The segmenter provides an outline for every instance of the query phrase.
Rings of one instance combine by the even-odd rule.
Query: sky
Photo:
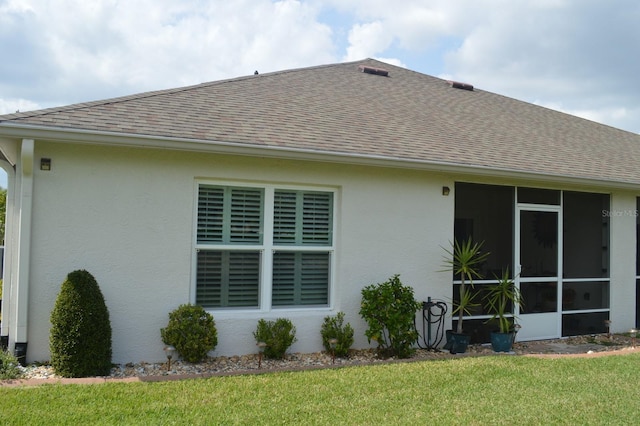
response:
[[[0,114],[39,109],[176,87],[265,72],[373,58],[425,74],[472,84],[478,88],[546,107],[640,134],[640,2],[633,0],[327,0],[0,0]],[[0,175],[0,186],[6,187],[6,178]]]

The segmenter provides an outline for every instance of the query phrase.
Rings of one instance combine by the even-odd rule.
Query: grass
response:
[[[115,383],[92,385],[45,385],[37,387],[0,388],[0,425],[104,424],[155,424],[223,425],[246,424],[364,425],[377,424],[400,425],[433,424],[480,425],[617,424],[636,424],[640,415],[640,368],[640,354],[591,358],[542,359],[514,356],[470,357],[466,358],[309,371],[222,377],[171,382]]]

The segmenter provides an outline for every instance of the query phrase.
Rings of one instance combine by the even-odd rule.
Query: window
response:
[[[284,245],[331,245],[331,228],[332,194],[319,192],[285,191],[276,190],[274,198],[274,243]]]
[[[253,251],[246,252],[242,251],[200,250],[197,255],[197,268],[198,272],[196,302],[204,307],[257,307],[259,302],[260,258],[259,252]]]
[[[201,184],[198,189],[196,255],[196,303],[207,308],[256,308],[314,306],[328,306],[333,246],[333,192],[286,189],[272,187],[258,188],[211,185]]]
[[[287,247],[275,251],[273,259],[272,303],[275,306],[316,305],[328,305],[328,286],[330,262],[328,251],[293,251],[288,248],[292,246],[305,247],[315,246],[330,247],[332,242],[332,194],[324,192],[313,192],[276,190],[274,197],[274,245]]]
[[[321,252],[275,252],[273,266],[272,300],[273,306],[318,305],[328,305],[329,254]]]

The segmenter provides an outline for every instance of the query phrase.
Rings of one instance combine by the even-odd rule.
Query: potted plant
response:
[[[461,242],[455,239],[451,250],[445,248],[446,255],[444,264],[448,267],[447,272],[453,270],[454,277],[460,276],[459,297],[451,303],[453,304],[452,316],[458,315],[456,331],[450,334],[451,341],[444,347],[449,349],[451,353],[465,353],[470,340],[470,336],[463,333],[463,319],[465,314],[469,314],[469,308],[479,305],[475,302],[475,295],[472,291],[474,278],[482,278],[480,271],[480,265],[489,257],[489,252],[482,252],[481,249],[484,242],[473,242],[471,237],[468,240]],[[467,282],[469,286],[467,289]]]
[[[487,286],[487,292],[484,297],[487,309],[492,316],[489,321],[497,321],[498,325],[498,331],[491,331],[491,341],[492,347],[495,352],[507,352],[511,351],[517,330],[513,313],[516,306],[522,306],[522,299],[521,294],[513,281],[510,277],[508,268],[502,271],[501,277],[497,277],[498,283]]]

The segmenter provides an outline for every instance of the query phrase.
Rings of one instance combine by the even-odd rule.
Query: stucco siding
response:
[[[253,334],[258,318],[288,317],[296,324],[298,340],[290,350],[304,352],[321,350],[320,326],[324,317],[342,310],[356,330],[356,347],[366,347],[365,326],[358,314],[361,288],[400,273],[402,281],[415,287],[417,299],[447,299],[451,293],[447,273],[441,273],[442,246],[449,244],[453,228],[453,196],[442,196],[442,186],[454,186],[449,178],[422,172],[177,152],[143,149],[111,148],[36,141],[36,164],[42,158],[51,158],[52,171],[35,170],[28,340],[30,361],[48,359],[49,317],[62,281],[74,269],[86,269],[96,277],[107,302],[113,324],[113,362],[156,361],[164,359],[159,331],[168,321],[168,313],[182,303],[193,302],[193,243],[196,182],[207,181],[247,182],[336,188],[336,254],[330,307],[310,309],[273,309],[269,311],[211,311],[217,323],[220,341],[213,355],[231,355],[255,352]]]
[[[455,176],[422,171],[162,150],[57,143],[35,140],[28,326],[28,362],[49,360],[49,317],[62,282],[68,273],[76,269],[86,269],[96,277],[110,310],[113,333],[113,361],[117,363],[164,360],[159,330],[167,324],[169,312],[184,303],[194,302],[194,225],[198,183],[206,182],[329,189],[335,192],[335,251],[329,307],[296,309],[213,310],[220,341],[212,355],[237,355],[256,352],[253,335],[258,319],[291,318],[297,329],[298,340],[291,349],[292,353],[322,350],[319,331],[324,317],[342,311],[355,330],[355,348],[370,347],[364,335],[366,325],[358,314],[362,288],[400,273],[401,281],[414,287],[417,300],[451,300],[450,274],[442,272],[443,246],[449,246],[453,233]],[[613,331],[627,331],[635,322],[635,193],[614,190],[611,194],[611,315]],[[41,158],[51,158],[51,171],[43,171],[38,167]],[[453,190],[447,197],[442,194],[443,185]],[[572,190],[593,191],[593,188],[572,186]],[[495,183],[507,185],[514,183],[496,179]]]
[[[635,326],[636,304],[636,281],[635,277],[636,269],[636,195],[628,192],[617,192],[612,195],[611,210],[604,213],[610,215],[611,231],[611,287],[611,300],[611,311],[610,318],[612,322],[611,326],[614,332],[626,332]]]

